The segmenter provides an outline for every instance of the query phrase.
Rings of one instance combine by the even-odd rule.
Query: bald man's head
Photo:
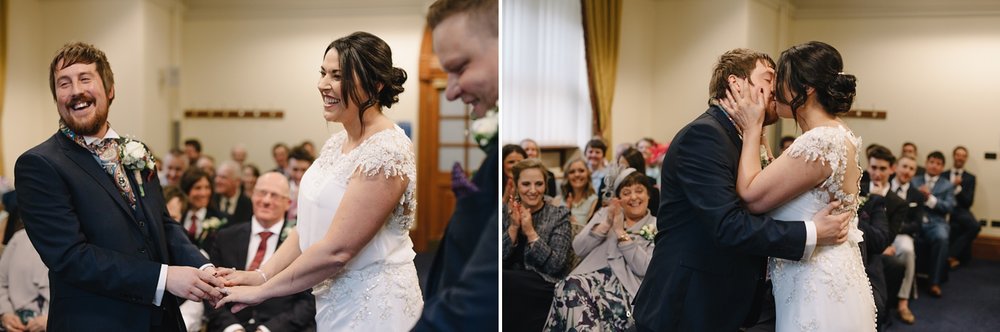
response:
[[[259,177],[253,191],[251,199],[253,204],[254,215],[257,219],[264,227],[268,227],[284,219],[284,217],[291,203],[289,195],[289,186],[288,179],[282,174],[275,172],[268,172]]]

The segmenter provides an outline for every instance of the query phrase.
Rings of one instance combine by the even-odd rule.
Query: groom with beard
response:
[[[815,215],[812,221],[781,221],[749,213],[737,194],[735,186],[742,141],[742,131],[715,101],[725,97],[728,87],[735,86],[759,91],[761,96],[771,96],[774,62],[768,55],[747,49],[735,49],[723,54],[715,66],[710,84],[710,108],[677,134],[663,160],[661,172],[662,187],[654,251],[643,281],[634,300],[634,315],[638,331],[733,331],[756,322],[765,293],[765,267],[768,256],[798,261],[810,257],[816,245],[843,243],[847,236],[850,213],[835,215],[829,213],[840,203],[832,203]],[[772,100],[766,100],[766,124],[774,123],[777,118]]]
[[[223,287],[223,280],[215,277],[214,267],[187,238],[179,223],[171,220],[166,210],[151,154],[144,144],[120,137],[107,121],[108,110],[115,93],[113,75],[105,54],[94,46],[78,42],[65,45],[50,63],[50,87],[61,120],[59,130],[47,140],[20,156],[14,165],[22,216],[28,236],[49,270],[51,301],[47,331],[184,331],[178,305],[179,297],[194,301],[217,300],[223,296],[216,287]]]

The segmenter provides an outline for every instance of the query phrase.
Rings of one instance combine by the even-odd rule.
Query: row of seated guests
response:
[[[967,149],[958,146],[953,152],[958,177],[949,176],[953,171],[944,172],[945,155],[937,151],[927,155],[925,173],[917,175],[917,161],[908,153],[897,158],[885,147],[873,145],[867,149],[869,167],[861,185],[862,196],[871,197],[860,210],[865,211],[873,204],[881,204],[887,220],[888,240],[877,239],[881,234],[877,229],[865,228],[864,218],[878,215],[874,213],[859,213],[867,249],[866,265],[876,299],[880,331],[889,325],[889,313],[892,309],[903,323],[914,324],[916,317],[909,308],[909,302],[915,295],[918,260],[925,262],[924,269],[928,277],[929,293],[935,297],[942,297],[941,284],[945,281],[947,269],[956,267],[948,262],[967,250],[978,231],[978,222],[971,228],[963,218],[974,219],[968,211],[975,188],[974,177],[960,189],[955,184],[962,185],[961,175],[972,176],[963,170]]]
[[[506,329],[521,331],[598,329],[615,330],[631,325],[631,299],[640,284],[652,250],[652,236],[655,232],[655,219],[647,209],[649,198],[648,177],[630,168],[613,175],[614,198],[609,200],[609,206],[598,210],[579,233],[574,235],[570,211],[567,207],[552,204],[544,195],[547,179],[544,166],[537,159],[526,159],[513,165],[511,173],[515,193],[503,206],[502,253],[504,324]],[[621,169],[613,166],[609,170]]]
[[[223,163],[219,168],[214,181],[210,181],[208,174],[197,168],[188,169],[181,178],[179,187],[170,186],[164,187],[164,196],[170,216],[182,224],[192,242],[197,245],[215,266],[236,268],[243,270],[254,270],[270,258],[295,223],[286,217],[292,201],[290,190],[291,182],[282,174],[275,172],[266,173],[259,177],[249,198],[242,195],[234,199],[226,199],[230,192],[240,193],[236,188],[238,182],[226,175],[235,173],[236,164]],[[181,303],[181,312],[190,331],[200,331],[204,325],[208,331],[315,331],[314,319],[315,305],[311,294],[307,291],[295,295],[274,299],[232,315],[228,308],[215,309],[202,303],[187,302]],[[242,212],[243,206],[250,211]],[[221,192],[213,193],[217,188]]]

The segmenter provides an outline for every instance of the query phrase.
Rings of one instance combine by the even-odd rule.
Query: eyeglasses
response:
[[[255,189],[252,194],[253,197],[262,198],[266,198],[270,197],[284,199],[288,199],[289,197],[285,195],[278,193],[270,191]]]

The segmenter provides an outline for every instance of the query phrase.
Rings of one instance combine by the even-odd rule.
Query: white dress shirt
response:
[[[282,220],[267,228],[260,224],[255,215],[252,219],[250,240],[247,249],[248,254],[244,268],[248,268],[251,263],[260,244],[261,238],[260,233],[266,231],[273,233],[267,240],[267,249],[261,262],[261,267],[266,263],[276,250],[281,232],[286,221]]]

